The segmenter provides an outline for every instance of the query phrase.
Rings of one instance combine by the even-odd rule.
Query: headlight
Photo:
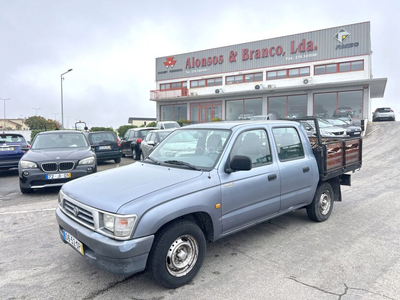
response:
[[[26,169],[28,169],[37,168],[37,164],[33,162],[21,160],[20,162],[21,168]]]
[[[86,158],[79,161],[78,165],[89,165],[94,164],[94,158],[95,160],[94,156],[92,156],[87,158]]]
[[[129,237],[131,234],[137,217],[135,216],[131,216],[127,217],[111,215],[109,214],[103,214],[103,227],[110,231],[117,237]]]
[[[64,193],[60,190],[58,194],[58,202],[59,206],[63,207],[62,206],[62,202],[64,197]]]
[[[328,131],[322,130],[321,131],[321,135],[330,136],[336,136],[334,134]]]

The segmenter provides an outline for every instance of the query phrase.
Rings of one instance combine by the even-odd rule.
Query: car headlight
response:
[[[26,169],[28,169],[37,168],[37,164],[33,162],[22,160],[20,162],[21,168]]]
[[[328,131],[322,130],[321,131],[321,135],[330,136],[336,136],[334,134]]]
[[[135,215],[133,216],[126,217],[122,216],[112,215],[104,213],[103,216],[103,227],[110,231],[117,237],[129,237],[131,234],[137,217]]]
[[[94,160],[95,160],[94,156],[90,156],[92,157],[85,158],[79,161],[78,165],[89,165],[94,164]]]
[[[64,197],[64,193],[60,190],[58,194],[58,204],[61,208],[62,206],[62,202]]]

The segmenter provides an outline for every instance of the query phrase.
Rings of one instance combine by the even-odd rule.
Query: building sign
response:
[[[177,55],[164,57],[156,59],[156,81],[180,78],[200,76],[249,70],[277,66],[331,59],[350,56],[370,54],[370,23],[366,22],[310,32],[236,45]]]

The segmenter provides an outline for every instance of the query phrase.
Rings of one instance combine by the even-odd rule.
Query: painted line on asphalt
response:
[[[54,211],[57,209],[55,208],[44,208],[46,209],[30,210],[21,211],[5,212],[0,212],[0,215],[10,215],[14,214],[31,213],[41,212],[50,211]]]
[[[374,132],[380,128],[379,126],[377,129],[376,127],[376,129],[372,131],[367,134],[368,136],[372,134]]]

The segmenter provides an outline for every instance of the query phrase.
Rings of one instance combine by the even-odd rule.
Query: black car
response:
[[[25,152],[29,150],[30,145],[26,141],[24,137],[20,134],[10,133],[0,133],[0,169],[9,169],[18,167],[18,163],[21,158],[25,153]]]
[[[31,148],[21,159],[18,165],[20,189],[22,193],[29,193],[36,189],[56,186],[60,186],[69,181],[89,174],[95,173],[97,170],[96,155],[92,150],[88,141],[84,134],[79,131],[59,131],[57,130],[38,133],[32,143]]]
[[[132,156],[132,158],[136,160],[140,160],[141,151],[140,149],[140,145],[142,141],[145,137],[148,132],[152,130],[156,130],[158,128],[152,127],[143,128],[136,128],[130,129],[127,131],[122,139],[121,143],[122,153],[123,155]]]
[[[121,149],[121,145],[117,137],[114,132],[108,131],[97,131],[93,132],[84,132],[90,144],[92,149],[95,153],[97,158],[97,161],[114,160],[115,163],[120,163],[122,153]]]

